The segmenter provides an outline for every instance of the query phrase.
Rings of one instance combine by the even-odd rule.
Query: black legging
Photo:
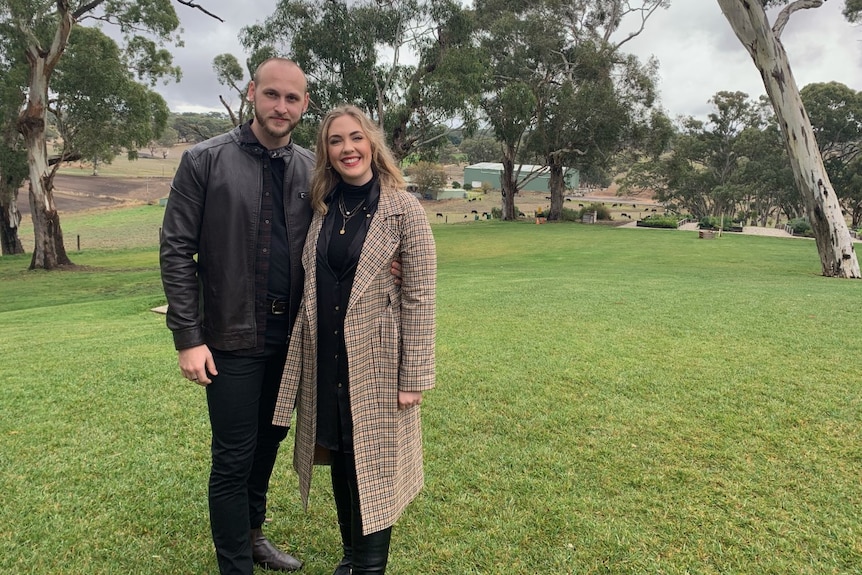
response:
[[[332,451],[331,477],[344,555],[341,565],[352,565],[352,575],[384,575],[387,565],[391,534],[391,527],[366,535],[362,535],[362,523],[356,474],[354,454]]]

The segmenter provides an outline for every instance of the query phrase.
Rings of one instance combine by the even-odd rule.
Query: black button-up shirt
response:
[[[284,206],[284,196],[290,193],[291,183],[285,181],[286,166],[292,159],[293,147],[291,143],[284,147],[273,150],[266,149],[257,139],[248,121],[242,128],[240,139],[242,145],[252,148],[260,155],[262,168],[262,188],[255,255],[255,299],[257,334],[257,346],[248,352],[254,355],[262,353],[265,344],[279,346],[286,345],[289,327],[289,318],[287,314],[277,316],[270,314],[268,302],[277,298],[287,298],[290,292],[290,257],[288,235]]]
[[[318,336],[318,359],[317,443],[330,450],[349,452],[353,450],[353,423],[350,409],[349,390],[349,367],[343,332],[346,311],[359,258],[371,218],[376,209],[379,197],[379,182],[376,177],[364,186],[351,186],[340,182],[331,196],[328,212],[318,239],[317,252]],[[342,194],[346,208],[352,208],[364,199],[365,203],[357,214],[345,223],[338,205]]]

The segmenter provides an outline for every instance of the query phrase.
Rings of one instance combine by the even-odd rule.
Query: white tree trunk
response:
[[[783,46],[770,25],[762,4],[757,0],[718,0],[718,4],[735,33],[751,56],[761,76],[779,122],[788,151],[795,180],[805,203],[814,234],[824,275],[829,277],[856,278],[862,277],[853,242],[837,197],[826,173],[810,122],[804,107]]]
[[[67,44],[74,19],[68,9],[68,4],[58,2],[58,6],[66,10],[59,14],[59,22],[50,49],[46,52],[36,44],[35,36],[30,34],[32,44],[27,46],[27,57],[30,75],[26,105],[19,117],[19,130],[23,136],[27,154],[30,188],[30,203],[35,239],[30,269],[53,269],[59,266],[71,264],[65,251],[59,217],[53,198],[53,174],[48,163],[45,129],[50,77]]]

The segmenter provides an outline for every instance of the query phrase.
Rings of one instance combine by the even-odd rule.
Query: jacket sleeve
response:
[[[399,391],[421,391],[433,388],[435,383],[435,349],[436,327],[435,311],[436,301],[436,252],[434,240],[424,209],[414,197],[407,195],[407,204],[401,231],[402,284],[401,289],[401,325],[402,329],[401,358],[399,370]]]
[[[175,348],[179,350],[204,344],[200,304],[200,291],[197,263],[195,257],[198,253],[201,226],[206,194],[206,182],[198,163],[199,157],[192,154],[192,150],[186,150],[183,155],[172,184],[164,216],[160,246],[160,265],[162,282],[168,305],[166,322],[173,335]]]

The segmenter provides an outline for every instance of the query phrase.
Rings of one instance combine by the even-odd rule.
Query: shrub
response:
[[[560,221],[573,222],[577,222],[581,221],[581,212],[582,211],[563,207],[561,211]]]
[[[742,226],[742,222],[734,221],[728,216],[724,216],[720,218],[713,216],[706,216],[699,219],[698,228],[706,230],[717,230],[720,228],[725,230],[729,230],[733,228],[737,228]]]
[[[637,222],[637,226],[641,227],[664,228],[671,228],[673,229],[678,228],[679,222],[678,216],[665,214],[661,215],[653,214]]]
[[[453,181],[451,185],[451,187],[456,189],[461,188],[461,184],[457,181]]]
[[[501,219],[502,217],[502,209],[499,207],[492,207],[491,212],[491,218],[494,219]]]
[[[467,191],[473,190],[472,189],[472,184],[468,182],[465,182],[463,185],[463,189]]]
[[[804,218],[797,218],[789,221],[788,224],[791,228],[792,234],[795,235],[810,237],[813,235],[812,230],[810,223],[807,218],[803,217]]]
[[[609,221],[613,219],[609,209],[604,205],[600,203],[591,203],[589,205],[579,209],[577,213],[577,221],[580,221],[586,213],[595,211],[597,220]]]

